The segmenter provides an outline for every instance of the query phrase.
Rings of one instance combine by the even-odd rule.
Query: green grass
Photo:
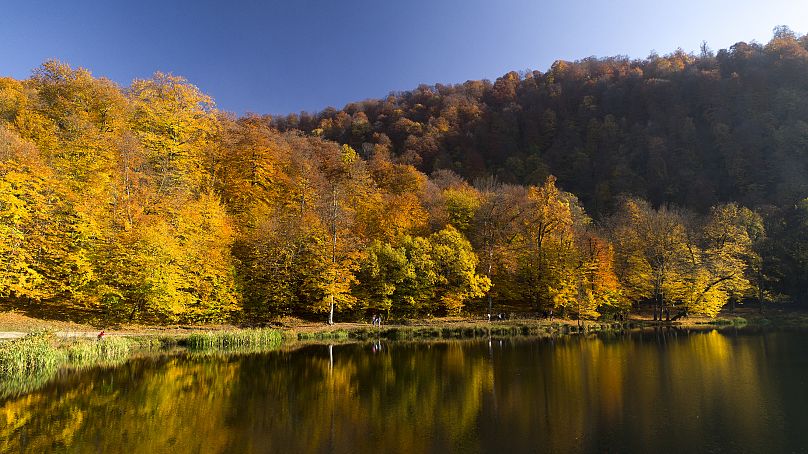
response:
[[[83,339],[70,341],[65,348],[67,355],[67,365],[78,367],[106,364],[116,364],[125,361],[135,349],[139,347],[138,342],[134,340],[123,337],[107,337],[101,341],[87,340]]]
[[[297,333],[297,340],[305,341],[306,340],[344,340],[348,339],[353,332],[350,332],[344,329],[336,329],[338,330],[328,331],[304,332]]]
[[[0,343],[0,378],[10,377],[52,372],[66,361],[66,353],[55,346],[56,340],[55,336],[52,332],[43,330],[31,333],[20,339]]]
[[[266,350],[278,348],[282,341],[282,333],[274,329],[245,329],[234,331],[211,331],[200,333],[194,333],[187,336],[181,343],[185,345],[189,350],[196,351],[206,350],[211,351],[260,350]]]
[[[746,318],[740,317],[734,317],[732,320],[732,324],[737,327],[742,327],[748,325],[748,321]]]
[[[59,339],[52,331],[42,330],[33,332],[22,338],[0,342],[0,398],[30,392],[46,384],[65,368],[81,369],[100,366],[108,367],[122,364],[138,352],[165,351],[185,346],[193,353],[234,353],[244,351],[265,351],[274,349],[280,346],[282,335],[280,331],[265,329],[249,329],[245,330],[196,333],[186,337],[174,336],[148,336],[134,337],[108,336],[99,341],[92,338]]]
[[[39,374],[49,374],[62,367],[74,367],[79,368],[122,363],[137,351],[165,350],[183,345],[192,350],[230,351],[247,349],[256,350],[267,350],[277,348],[283,339],[280,331],[268,329],[247,329],[235,331],[221,331],[190,334],[187,338],[153,337],[134,338],[109,336],[100,341],[88,338],[79,338],[67,340],[59,340],[53,332],[45,330],[35,331],[19,339],[0,342],[0,380],[6,380],[13,377],[28,377]]]
[[[511,322],[504,323],[472,322],[447,325],[402,326],[404,325],[377,327],[357,327],[349,329],[329,330],[296,333],[290,340],[306,341],[357,340],[364,340],[381,338],[392,340],[464,339],[485,338],[492,336],[503,337],[535,336],[544,337],[563,330],[571,331],[567,324],[546,324]],[[590,324],[586,327],[588,331],[604,329],[601,325]]]
[[[94,339],[80,338],[68,340],[60,340],[51,331],[35,331],[20,339],[0,342],[0,379],[4,380],[13,377],[27,377],[40,374],[47,374],[56,370],[61,367],[73,367],[77,368],[123,362],[137,349],[141,348],[141,343],[136,340],[123,337],[108,337],[100,341]]]

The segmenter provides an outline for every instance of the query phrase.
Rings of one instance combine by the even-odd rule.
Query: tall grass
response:
[[[63,366],[74,367],[85,367],[97,365],[122,362],[139,346],[138,341],[121,337],[109,337],[99,341],[92,339],[75,339],[67,341],[61,341],[50,331],[38,331],[31,333],[20,339],[7,341],[0,343],[0,378],[27,376],[53,371]]]
[[[336,329],[338,330],[328,331],[304,332],[297,333],[296,338],[298,340],[344,340],[349,339],[349,337],[352,333],[344,329]]]
[[[20,339],[13,340],[0,343],[0,377],[9,377],[51,372],[56,370],[66,359],[65,353],[55,346],[56,337],[51,331],[35,331]]]
[[[96,366],[108,366],[120,364],[127,360],[134,351],[140,347],[140,342],[134,339],[119,337],[107,337],[100,341],[90,338],[80,338],[68,340],[59,340],[52,331],[35,331],[19,339],[0,342],[0,397],[6,397],[10,395],[17,395],[35,390],[55,377],[61,368],[84,368]]]
[[[66,352],[69,365],[77,367],[124,362],[128,358],[130,354],[137,346],[136,341],[122,337],[108,337],[100,341],[76,340],[66,346]]]
[[[40,387],[55,377],[62,368],[82,369],[97,366],[113,366],[121,364],[138,352],[154,350],[166,350],[185,344],[189,350],[203,354],[218,353],[226,354],[247,351],[265,351],[277,348],[281,344],[282,336],[280,331],[267,329],[252,329],[246,330],[199,333],[191,334],[187,338],[167,337],[145,337],[137,338],[109,336],[101,340],[90,338],[60,339],[51,331],[39,331],[31,333],[22,338],[0,342],[0,398],[27,393]]]
[[[191,350],[225,351],[244,350],[254,351],[257,350],[266,350],[278,348],[282,341],[282,335],[280,331],[273,329],[246,329],[235,331],[212,331],[190,334],[185,340],[186,347]]]

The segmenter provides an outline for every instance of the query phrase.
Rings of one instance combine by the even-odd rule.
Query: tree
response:
[[[425,238],[405,235],[399,238],[391,245],[376,242],[371,245],[359,275],[358,295],[370,298],[370,302],[378,309],[413,315],[438,313],[457,314],[469,299],[483,297],[490,287],[490,279],[476,273],[478,259],[467,239],[454,227],[450,226]]]
[[[621,201],[618,213],[610,219],[610,236],[615,245],[617,274],[629,297],[634,301],[651,300],[654,311],[654,320],[661,318],[663,311],[669,318],[669,303],[682,299],[685,288],[683,277],[686,264],[691,263],[695,248],[689,248],[688,235],[686,227],[685,215],[679,211],[663,207],[658,210],[653,209],[647,202],[639,199],[626,198]]]
[[[36,134],[49,126],[34,127],[29,122],[45,120],[56,127],[54,131],[56,142],[50,145],[48,139],[42,142],[44,155],[56,171],[66,176],[71,189],[93,199],[104,196],[116,158],[114,154],[115,146],[126,126],[128,111],[127,102],[117,85],[107,79],[94,79],[89,71],[81,68],[75,69],[66,64],[51,59],[35,70],[29,82],[33,89],[35,100],[30,106],[38,115],[30,117],[25,128]],[[86,207],[89,212],[92,207]]]
[[[690,245],[690,272],[687,280],[689,291],[684,302],[688,310],[698,313],[715,316],[727,302],[737,300],[745,296],[751,289],[748,272],[749,264],[757,260],[757,255],[753,250],[753,237],[760,234],[763,229],[761,218],[749,209],[733,204],[726,204],[712,208],[702,229],[700,244]]]
[[[446,313],[455,314],[459,312],[468,299],[483,297],[490,287],[490,278],[476,274],[478,259],[467,239],[454,227],[449,226],[445,229],[430,235],[429,240],[432,247],[432,255],[437,271],[436,295]]]
[[[356,248],[352,247],[346,240],[351,231],[350,227],[355,217],[356,208],[361,205],[369,180],[358,154],[350,146],[344,145],[337,150],[328,147],[320,163],[326,187],[321,190],[320,216],[328,232],[331,262],[321,275],[324,296],[328,302],[328,325],[334,324],[334,314],[336,307],[347,308],[354,304],[355,299],[350,293],[350,286],[354,279],[352,272],[356,267]]]
[[[395,301],[394,296],[398,287],[407,279],[415,279],[415,271],[408,259],[405,248],[395,246],[375,239],[366,250],[357,275],[357,289],[355,293],[365,302],[365,306],[375,311],[385,311],[389,315]]]
[[[457,188],[448,188],[443,191],[443,197],[445,201],[449,224],[464,234],[468,234],[471,228],[476,212],[480,206],[480,195],[474,188],[465,185]]]
[[[520,245],[519,274],[526,298],[536,310],[542,309],[551,312],[555,309],[564,307],[570,298],[562,297],[560,292],[567,296],[572,293],[561,290],[570,287],[572,268],[570,254],[574,253],[574,233],[573,228],[576,221],[585,222],[574,196],[557,189],[555,177],[550,176],[541,187],[529,187],[523,212],[519,220],[520,224],[520,232],[518,240]]]
[[[748,264],[757,259],[752,247],[752,238],[762,232],[762,222],[759,216],[747,209],[733,204],[722,205],[712,208],[709,217],[699,219],[679,211],[663,207],[656,210],[640,199],[624,199],[619,212],[611,220],[610,231],[617,253],[617,273],[629,296],[635,300],[650,299],[654,304],[654,320],[665,314],[666,319],[670,319],[670,305],[679,303],[685,311],[713,316],[730,300],[742,298],[751,288],[748,278]]]
[[[598,234],[588,231],[578,235],[577,241],[577,248],[580,252],[581,270],[582,274],[579,280],[580,305],[575,308],[578,319],[587,318],[595,318],[605,311],[622,317],[630,308],[630,303],[624,296],[614,268],[614,246]]]
[[[69,302],[80,293],[92,275],[86,250],[81,247],[82,235],[77,214],[67,198],[65,189],[42,161],[38,149],[0,124],[0,297],[37,303],[62,297]]]
[[[478,182],[481,202],[475,213],[471,235],[472,241],[481,258],[480,263],[482,271],[492,284],[487,296],[489,314],[493,314],[493,297],[495,292],[502,296],[513,292],[512,275],[515,270],[514,243],[519,234],[518,223],[525,209],[526,191],[521,187],[498,184],[494,178]]]
[[[198,191],[209,182],[206,176],[206,154],[218,130],[213,101],[196,87],[180,77],[158,72],[150,79],[135,80],[128,91],[133,109],[132,128],[148,151],[148,158],[155,173],[159,176],[157,194],[161,195],[182,188]]]

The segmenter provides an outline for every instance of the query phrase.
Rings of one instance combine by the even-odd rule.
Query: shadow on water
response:
[[[150,452],[538,452],[602,451],[763,452],[798,451],[808,445],[808,415],[802,408],[808,389],[803,382],[808,373],[808,341],[801,332],[691,332],[660,328],[616,334],[548,338],[482,339],[466,341],[394,342],[378,339],[349,344],[303,345],[299,349],[237,355],[178,354],[138,358],[117,367],[67,373],[35,392],[4,400],[0,414],[0,447],[1,451]]]

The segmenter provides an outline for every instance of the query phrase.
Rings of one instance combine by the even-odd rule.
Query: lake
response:
[[[167,355],[135,359],[119,367],[65,373],[38,391],[4,400],[0,409],[0,446],[3,452],[193,453],[324,452],[355,453],[554,452],[808,452],[808,336],[802,332],[749,333],[742,331],[689,332],[661,330],[597,336],[570,336],[553,339],[499,339],[446,342],[376,342],[335,345],[308,345],[286,351],[241,355]]]

